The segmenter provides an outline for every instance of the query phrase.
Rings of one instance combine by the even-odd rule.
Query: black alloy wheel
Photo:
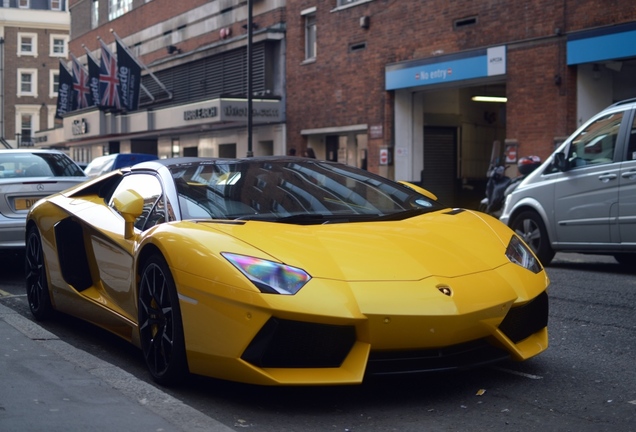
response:
[[[543,266],[548,266],[554,257],[555,252],[550,245],[546,228],[540,216],[535,211],[525,211],[516,216],[512,223],[511,227],[516,233],[520,237],[529,245]]]
[[[144,359],[151,375],[156,382],[163,385],[175,385],[184,378],[187,372],[187,365],[182,322],[178,298],[175,284],[166,262],[160,255],[153,255],[144,264],[139,290],[138,307],[138,312],[140,339]]]
[[[31,227],[28,231],[26,241],[25,261],[26,287],[27,300],[32,314],[36,320],[44,320],[51,317],[54,312],[49,292],[41,238],[37,227]]]

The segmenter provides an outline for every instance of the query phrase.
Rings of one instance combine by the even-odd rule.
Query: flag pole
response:
[[[154,73],[147,68],[146,65],[138,61],[135,55],[129,50],[127,46],[124,42],[117,34],[112,28],[110,32],[114,35],[116,39],[121,45],[124,49],[137,64],[140,67],[146,71],[154,80],[161,88],[163,90],[167,93],[170,100],[173,97],[172,92],[168,90],[165,86],[154,74]]]

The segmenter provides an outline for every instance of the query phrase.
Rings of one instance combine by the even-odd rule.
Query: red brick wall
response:
[[[507,138],[519,140],[519,155],[536,154],[545,157],[552,151],[554,138],[568,135],[576,128],[576,71],[566,66],[565,34],[575,30],[636,20],[636,2],[610,1],[539,0],[522,2],[501,0],[456,0],[402,1],[376,0],[334,12],[336,1],[320,2],[301,0],[289,0],[287,6],[287,110],[288,146],[302,148],[305,144],[300,130],[356,124],[385,124],[384,143],[370,142],[371,147],[392,144],[392,103],[387,103],[391,93],[384,90],[385,65],[395,62],[431,58],[437,54],[447,54],[498,45],[507,45]],[[304,30],[301,10],[317,6],[317,57],[315,62],[304,64]],[[476,16],[476,25],[454,29],[454,21]],[[366,41],[367,49],[353,53],[348,52],[349,44]],[[359,27],[360,16],[370,16],[370,27],[367,31]],[[373,151],[369,152],[369,166],[374,164]],[[555,75],[561,77],[560,85],[555,84]]]

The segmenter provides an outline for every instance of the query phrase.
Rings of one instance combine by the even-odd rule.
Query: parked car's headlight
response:
[[[222,255],[240,271],[263,293],[274,293],[290,295],[296,294],[312,277],[303,270],[298,268],[270,261],[248,256],[229,253],[222,253]]]
[[[506,256],[510,261],[523,267],[535,273],[539,273],[542,269],[540,262],[535,257],[529,248],[520,238],[515,235],[513,235],[506,250]]]

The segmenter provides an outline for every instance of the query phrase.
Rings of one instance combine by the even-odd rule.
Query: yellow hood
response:
[[[302,268],[314,277],[351,281],[418,280],[432,275],[454,277],[492,269],[509,262],[504,255],[509,238],[501,239],[490,225],[500,223],[494,219],[487,223],[479,216],[469,211],[454,212],[447,210],[411,218],[401,221],[342,223],[319,225],[300,225],[254,221],[249,221],[243,224],[213,224],[209,225],[251,245],[286,264]]]

